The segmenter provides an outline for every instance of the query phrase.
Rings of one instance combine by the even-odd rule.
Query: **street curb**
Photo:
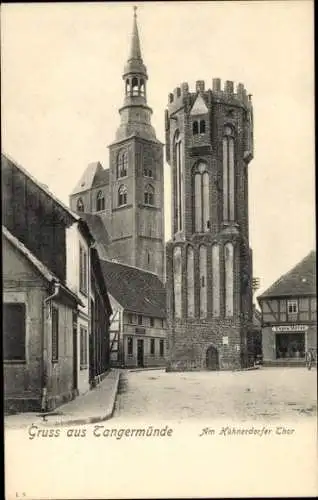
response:
[[[141,372],[148,371],[161,370],[165,370],[166,367],[164,366],[160,367],[150,367],[144,368],[128,369],[128,372]]]
[[[92,424],[108,420],[112,418],[115,408],[116,399],[118,391],[119,383],[121,374],[118,370],[115,376],[115,380],[113,388],[111,395],[110,402],[108,410],[105,414],[101,416],[81,418],[59,422],[55,421],[51,423],[47,420],[48,421],[40,421],[38,424],[51,427],[65,427],[75,425],[85,425]],[[34,420],[32,423],[14,427],[14,428],[21,428],[28,427],[35,424]],[[8,429],[13,427],[7,426]]]

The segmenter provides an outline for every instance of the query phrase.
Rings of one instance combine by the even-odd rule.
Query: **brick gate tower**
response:
[[[212,89],[205,90],[204,81],[197,81],[195,91],[191,92],[185,82],[170,94],[165,117],[166,141],[166,158],[171,167],[172,191],[172,239],[166,244],[167,308],[169,331],[169,360],[167,370],[210,369],[214,370],[239,368],[247,364],[247,333],[252,321],[252,253],[249,246],[248,209],[248,166],[253,156],[253,113],[251,99],[241,83],[234,89],[233,82],[227,81],[222,89],[220,79],[213,79]]]

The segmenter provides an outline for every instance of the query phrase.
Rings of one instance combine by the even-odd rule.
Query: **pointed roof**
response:
[[[190,112],[190,115],[199,115],[208,113],[208,109],[205,102],[203,98],[199,93],[196,99]]]
[[[72,192],[72,195],[77,194],[95,187],[104,185],[109,184],[109,169],[104,169],[99,161],[93,162],[89,164],[83,173],[80,179]]]
[[[142,60],[141,52],[139,35],[137,21],[137,7],[135,6],[132,8],[134,9],[133,28],[131,38],[131,42],[130,55],[128,61],[132,59],[138,59]]]
[[[147,71],[146,67],[143,63],[143,61],[141,53],[141,49],[140,40],[137,22],[137,15],[136,13],[137,7],[134,6],[133,29],[132,28],[130,51],[129,56],[126,64],[124,69],[124,73],[123,78],[128,74],[134,74],[138,73],[144,75],[147,79]]]
[[[258,298],[258,300],[271,297],[290,296],[312,295],[316,294],[316,251],[312,251],[294,267],[280,278],[262,294]]]

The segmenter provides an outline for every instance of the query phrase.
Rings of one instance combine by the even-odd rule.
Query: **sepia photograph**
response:
[[[240,1],[3,3],[1,7],[2,215],[3,380],[5,457],[5,499],[57,499],[289,497],[317,496],[317,344],[315,195],[314,50],[314,4],[311,0],[261,1]]]

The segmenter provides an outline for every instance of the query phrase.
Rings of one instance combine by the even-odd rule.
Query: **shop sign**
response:
[[[308,330],[308,325],[302,325],[292,324],[294,325],[289,325],[273,326],[272,329],[273,332],[303,332],[307,330]]]
[[[222,341],[223,345],[228,345],[229,343],[228,336],[223,336]]]

